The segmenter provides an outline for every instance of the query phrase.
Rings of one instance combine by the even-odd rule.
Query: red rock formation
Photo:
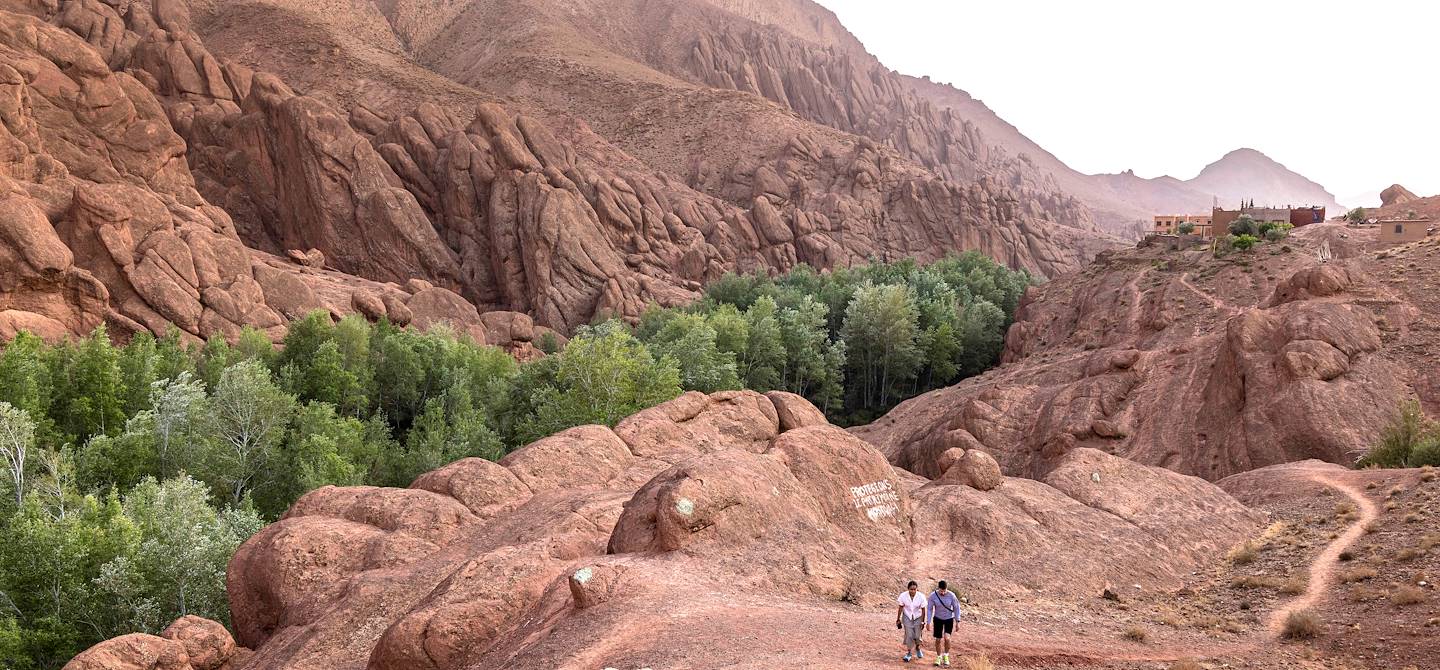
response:
[[[105,641],[81,653],[64,666],[64,670],[240,670],[246,666],[252,654],[250,650],[238,646],[224,626],[214,621],[193,616],[184,616],[172,623],[161,635],[131,634]]]
[[[233,335],[245,324],[282,335],[284,322],[315,308],[426,326],[442,320],[486,338],[479,314],[496,311],[526,313],[541,325],[565,332],[599,314],[637,315],[649,302],[672,305],[692,300],[703,283],[729,270],[787,269],[801,262],[826,267],[857,262],[871,255],[937,257],[944,252],[976,247],[1008,263],[1047,274],[1078,268],[1092,237],[1049,224],[1048,198],[993,170],[929,172],[930,155],[963,138],[937,129],[924,149],[892,148],[807,126],[774,137],[747,161],[725,166],[695,164],[687,184],[629,158],[574,118],[542,119],[469,96],[469,108],[424,103],[404,113],[352,107],[297,93],[279,77],[215,56],[197,31],[187,2],[107,3],[61,0],[5,5],[51,23],[7,13],[9,55],[36,65],[0,74],[8,87],[6,171],[27,200],[4,205],[17,213],[4,240],[35,242],[0,296],[0,330],[35,329],[53,338],[108,322],[117,334],[174,324],[194,336]],[[538,352],[522,337],[496,341],[525,358]],[[38,207],[60,239],[58,246],[34,217]],[[429,289],[398,288],[412,279],[424,280]],[[294,267],[269,256],[294,252]],[[64,93],[82,88],[94,93],[81,99]],[[40,43],[25,37],[33,29],[47,35]]]
[[[1435,407],[1433,344],[1427,329],[1409,327],[1437,314],[1431,272],[1406,267],[1404,258],[1378,258],[1359,251],[1368,234],[1326,224],[1300,229],[1281,244],[1264,245],[1252,253],[1213,259],[1209,250],[1173,251],[1152,247],[1108,255],[1084,273],[1055,281],[1028,293],[1007,336],[1004,366],[958,385],[907,401],[881,420],[855,431],[888,453],[893,463],[925,476],[940,477],[954,449],[982,450],[996,457],[1007,473],[1041,477],[1067,452],[1083,446],[1213,479],[1271,464],[1311,458],[1350,464],[1371,444],[1403,398],[1414,395]],[[1326,264],[1318,261],[1315,249],[1328,242],[1341,258]],[[1404,275],[1404,282],[1379,278]]]
[[[622,649],[605,643],[577,644],[656,625],[678,612],[718,613],[749,593],[772,593],[768,606],[777,615],[800,606],[820,613],[852,603],[888,605],[891,581],[899,574],[961,574],[972,591],[994,598],[1046,583],[1048,597],[1092,597],[1107,581],[1170,588],[1198,562],[1214,556],[1254,529],[1259,518],[1205,482],[1084,449],[1070,453],[1043,483],[1010,478],[994,488],[925,480],[891,467],[879,451],[832,425],[795,419],[819,414],[800,397],[729,392],[706,396],[695,392],[630,417],[614,428],[582,426],[536,442],[496,463],[470,458],[421,476],[410,489],[324,488],[306,495],[280,520],[243,545],[230,565],[229,588],[238,641],[257,650],[248,668],[344,667],[367,661],[372,668],[553,667],[554,663],[613,664],[619,656],[735,648],[726,627],[708,629],[705,637],[626,638]],[[197,633],[184,642],[192,660],[225,646]],[[1074,562],[1034,560],[1064,549]],[[657,597],[685,607],[656,608]]]
[[[1399,184],[1392,184],[1380,193],[1382,207],[1391,207],[1404,205],[1420,199],[1415,194]]]

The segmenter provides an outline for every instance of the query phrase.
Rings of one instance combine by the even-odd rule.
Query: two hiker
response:
[[[953,592],[949,591],[944,580],[939,581],[936,590],[926,596],[919,593],[917,583],[913,580],[908,582],[906,591],[902,592],[897,599],[897,628],[903,629],[906,652],[903,658],[905,662],[923,658],[922,635],[924,630],[932,629],[935,642],[935,666],[950,667],[950,638],[954,630],[954,625],[960,614],[960,602]]]

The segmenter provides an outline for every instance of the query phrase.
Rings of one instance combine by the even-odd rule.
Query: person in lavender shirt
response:
[[[933,627],[935,643],[935,666],[950,667],[950,637],[954,630],[954,625],[960,614],[960,602],[956,595],[948,590],[946,581],[940,580],[936,591],[929,594],[927,611],[931,619],[929,627]]]

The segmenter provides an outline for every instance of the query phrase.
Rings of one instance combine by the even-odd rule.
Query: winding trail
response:
[[[1378,517],[1378,507],[1363,492],[1352,485],[1325,475],[1312,475],[1311,479],[1336,490],[1348,497],[1356,504],[1360,513],[1360,518],[1354,522],[1317,557],[1310,567],[1308,584],[1305,593],[1289,601],[1272,613],[1268,621],[1267,630],[1273,639],[1282,636],[1286,619],[1294,612],[1313,607],[1323,599],[1334,582],[1340,555],[1349,548],[1364,534],[1366,526]]]
[[[1224,301],[1201,289],[1192,283],[1189,278],[1188,272],[1181,275],[1178,281],[1183,286],[1207,301],[1213,309],[1224,312],[1230,315],[1239,314],[1242,310],[1239,308],[1228,304]]]
[[[1214,658],[1241,655],[1264,648],[1270,648],[1283,637],[1285,621],[1292,613],[1314,607],[1326,597],[1335,582],[1340,556],[1364,534],[1366,525],[1378,517],[1378,506],[1354,486],[1327,474],[1309,474],[1309,480],[1335,490],[1348,498],[1357,506],[1359,517],[1321,551],[1309,567],[1309,578],[1305,592],[1283,603],[1266,617],[1265,627],[1246,640],[1209,646],[1128,646],[1121,642],[1099,641],[1092,638],[1040,637],[966,625],[953,643],[956,655],[984,652],[994,661],[1005,663],[1033,664],[1039,662],[1098,663],[1117,662],[1167,662],[1190,658]]]

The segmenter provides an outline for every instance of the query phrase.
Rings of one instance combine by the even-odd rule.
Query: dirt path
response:
[[[1364,534],[1366,526],[1378,516],[1377,505],[1355,487],[1325,474],[1311,475],[1312,481],[1334,489],[1349,498],[1358,508],[1360,515],[1341,535],[1327,545],[1310,565],[1308,585],[1304,593],[1284,603],[1268,616],[1265,627],[1249,640],[1206,647],[1138,646],[1118,641],[1110,642],[1081,637],[1070,639],[1052,637],[1040,638],[972,625],[962,626],[953,645],[956,655],[983,652],[997,662],[1027,664],[1039,662],[1097,663],[1118,662],[1166,662],[1195,657],[1208,658],[1235,656],[1270,647],[1283,636],[1284,624],[1291,613],[1314,607],[1327,596],[1334,583],[1340,556]]]
[[[1230,305],[1218,298],[1206,292],[1193,284],[1189,279],[1189,274],[1188,272],[1181,275],[1178,283],[1207,301],[1213,309],[1224,312],[1231,315],[1239,313],[1241,309]]]
[[[1375,520],[1378,515],[1377,505],[1360,490],[1349,484],[1324,475],[1313,475],[1312,480],[1339,491],[1356,503],[1361,518],[1354,522],[1317,557],[1310,567],[1308,586],[1303,594],[1287,602],[1270,615],[1267,625],[1267,631],[1273,639],[1282,636],[1286,620],[1292,613],[1313,607],[1325,597],[1334,581],[1340,554],[1349,548],[1364,534],[1366,525]]]

